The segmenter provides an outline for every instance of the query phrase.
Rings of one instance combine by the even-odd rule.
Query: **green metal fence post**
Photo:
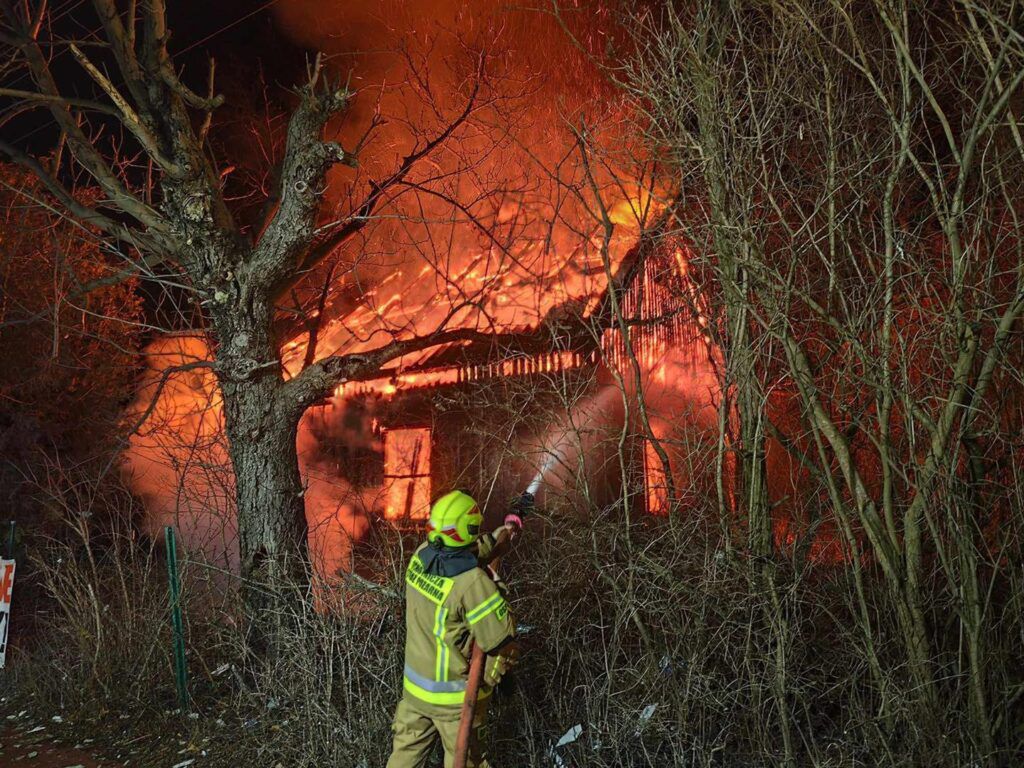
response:
[[[172,526],[165,526],[165,538],[167,554],[167,563],[170,593],[176,684],[179,707],[184,711],[188,709],[187,673],[185,651],[185,642],[180,597],[180,584],[178,571],[176,543],[174,531]]]

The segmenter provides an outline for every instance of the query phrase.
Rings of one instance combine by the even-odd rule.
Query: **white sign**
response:
[[[0,668],[4,668],[7,645],[10,611],[15,569],[15,561],[0,559]]]

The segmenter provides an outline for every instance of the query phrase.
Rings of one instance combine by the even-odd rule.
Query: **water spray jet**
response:
[[[538,471],[526,488],[526,492],[532,496],[536,496],[542,482],[547,474],[557,463],[562,457],[561,447],[548,452]]]

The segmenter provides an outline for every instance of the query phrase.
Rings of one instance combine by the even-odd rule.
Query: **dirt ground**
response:
[[[22,766],[34,768],[104,768],[122,764],[97,758],[88,744],[63,744],[58,728],[59,723],[35,724],[15,714],[7,716],[0,726],[0,766],[7,768],[11,766]]]
[[[155,714],[133,720],[126,716],[76,720],[72,722],[61,715],[42,712],[29,701],[19,701],[11,697],[0,696],[0,768],[226,768],[237,768],[238,762],[231,747],[235,740],[230,728],[218,717],[213,725],[218,739],[200,733],[203,722],[196,713],[183,718],[172,712],[161,718]]]

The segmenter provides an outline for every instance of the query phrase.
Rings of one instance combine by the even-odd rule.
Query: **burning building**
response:
[[[394,362],[372,380],[344,383],[334,397],[311,410],[307,418],[312,438],[309,448],[322,472],[333,475],[359,500],[363,514],[406,527],[426,518],[432,498],[449,487],[467,487],[493,503],[509,498],[546,462],[551,468],[546,484],[549,494],[572,495],[578,482],[586,483],[588,503],[605,505],[627,493],[649,513],[664,514],[669,506],[667,471],[677,472],[670,455],[668,468],[651,440],[672,443],[668,428],[685,406],[706,416],[712,411],[710,345],[697,305],[684,250],[676,245],[651,241],[632,245],[612,266],[598,253],[562,260],[540,279],[546,293],[527,283],[516,285],[514,275],[482,276],[483,254],[468,263],[458,280],[503,281],[505,290],[493,294],[495,334],[528,339],[513,349],[497,344],[485,351],[458,343],[441,344]],[[364,305],[332,322],[328,345],[347,353],[375,346],[373,327],[404,301],[400,292],[382,299],[383,313]],[[442,291],[400,316],[403,327],[421,327],[449,307]],[[610,454],[621,449],[617,436],[625,429],[629,462],[625,478]],[[647,426],[635,415],[638,393],[650,400]],[[296,343],[293,365],[302,350]]]

